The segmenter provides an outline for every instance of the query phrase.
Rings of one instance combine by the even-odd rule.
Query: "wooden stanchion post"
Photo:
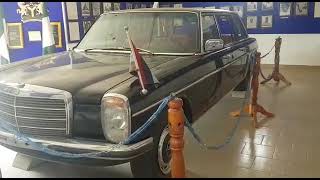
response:
[[[279,71],[280,55],[280,51],[282,40],[282,38],[280,37],[278,37],[275,42],[275,60],[274,58],[275,65],[274,69],[271,75],[267,76],[269,77],[265,79],[265,80],[260,83],[263,84],[264,84],[272,79],[278,83],[279,83],[280,80],[284,82],[288,85],[291,85],[291,81],[290,83]]]
[[[267,111],[260,105],[259,105],[257,101],[258,99],[259,79],[260,70],[261,66],[260,67],[261,58],[261,54],[262,53],[258,52],[256,54],[256,60],[254,65],[254,69],[253,69],[251,85],[252,91],[251,104],[246,105],[246,106],[244,109],[244,111],[250,114],[253,118],[253,124],[256,129],[258,127],[257,118],[257,113],[260,113],[268,117],[274,117],[274,114]],[[232,112],[229,114],[234,117],[239,116],[240,116],[240,110]]]
[[[170,146],[172,158],[171,163],[171,172],[172,178],[185,178],[185,165],[183,153],[184,143],[184,114],[182,106],[183,106],[183,100],[179,98],[175,98],[175,99],[169,102],[168,107],[169,105],[168,114],[168,120],[170,137]]]
[[[260,67],[261,58],[261,54],[262,53],[258,52],[256,54],[256,61],[254,67],[252,81],[252,99],[251,104],[252,108],[252,112],[254,127],[258,128],[257,121],[257,114],[258,112],[268,117],[274,117],[274,114],[267,111],[260,105],[257,102],[258,97],[259,81],[259,76],[261,65]]]

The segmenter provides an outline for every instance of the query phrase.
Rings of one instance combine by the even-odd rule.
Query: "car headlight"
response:
[[[102,99],[101,106],[101,118],[104,135],[106,139],[112,142],[117,143],[124,141],[129,135],[131,131],[131,114],[129,102],[127,97],[120,94],[110,93],[106,93]]]

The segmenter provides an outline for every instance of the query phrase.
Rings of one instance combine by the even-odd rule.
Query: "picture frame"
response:
[[[8,47],[11,49],[17,49],[24,48],[24,40],[22,27],[22,23],[7,23],[8,42]]]
[[[57,48],[62,48],[62,39],[61,26],[61,22],[51,22],[50,24],[52,28],[53,36],[54,34],[55,46]]]
[[[90,21],[83,21],[83,32],[84,34],[88,31],[92,24],[92,22]]]
[[[279,5],[279,16],[282,17],[287,17],[291,15],[292,3],[290,2],[280,2]]]
[[[176,8],[182,8],[183,6],[183,4],[181,3],[175,3],[173,7]]]
[[[261,28],[272,28],[273,16],[272,15],[269,15],[265,16],[261,16]]]
[[[75,42],[80,40],[80,33],[79,26],[79,22],[76,21],[74,22],[69,21],[68,23],[69,33],[69,41],[71,42]]]
[[[308,2],[295,2],[295,15],[300,16],[307,16],[308,14]]]
[[[147,8],[147,5],[143,3],[142,5],[141,3],[141,8]]]
[[[101,13],[101,3],[99,2],[92,2],[92,12],[93,16],[99,16]]]
[[[141,6],[137,3],[135,4],[134,5],[134,9],[139,9],[140,7]]]
[[[243,6],[232,6],[233,10],[232,8],[232,11],[237,12],[240,17],[242,18],[243,16]]]
[[[257,6],[258,6],[257,2],[247,2],[247,12],[253,12],[257,11]]]
[[[81,12],[82,16],[87,17],[85,16],[90,16],[91,14],[90,2],[81,2]]]
[[[247,29],[256,29],[257,27],[257,16],[247,16]]]
[[[320,18],[320,2],[315,2],[314,13],[314,18]]]
[[[126,5],[126,9],[133,9],[133,7],[132,3],[128,3],[127,1]]]
[[[108,2],[103,2],[103,10],[104,14],[106,12],[112,11],[112,3]]]
[[[262,6],[261,7],[262,11],[266,11],[273,10],[273,2],[262,2]]]
[[[120,10],[120,3],[113,3],[113,10],[115,11]]]
[[[65,2],[67,13],[68,20],[76,20],[78,19],[78,15],[77,2]]]

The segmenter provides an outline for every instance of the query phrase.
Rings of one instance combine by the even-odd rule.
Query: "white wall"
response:
[[[258,50],[263,55],[269,51],[274,44],[275,39],[280,35],[282,39],[282,43],[280,53],[280,64],[291,65],[301,65],[316,66],[320,66],[320,34],[249,34],[250,37],[256,38],[259,46]],[[274,64],[274,49],[267,57],[262,60],[262,64]]]

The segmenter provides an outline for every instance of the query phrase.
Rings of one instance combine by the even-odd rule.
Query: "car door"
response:
[[[224,13],[217,13],[215,17],[216,17],[217,23],[219,30],[220,37],[224,42],[224,52],[221,56],[222,64],[223,62],[222,79],[223,79],[222,84],[223,94],[227,93],[237,86],[243,78],[245,73],[246,57],[247,53],[246,47],[242,47],[240,42],[242,36],[238,34],[237,28],[238,28],[235,24],[234,18],[232,14]]]
[[[223,67],[223,63],[221,59],[216,57],[218,57],[216,51],[213,51],[208,54],[200,60],[206,62],[206,67],[208,68],[210,76],[209,75],[203,83],[202,82],[203,89],[202,94],[205,98],[201,103],[202,111],[205,111],[218,101],[221,97],[222,72],[217,70]],[[203,12],[201,13],[201,17],[202,35],[202,47],[205,52],[204,48],[207,40],[218,39],[220,39],[219,33],[216,22],[215,18],[214,13],[210,12]]]

